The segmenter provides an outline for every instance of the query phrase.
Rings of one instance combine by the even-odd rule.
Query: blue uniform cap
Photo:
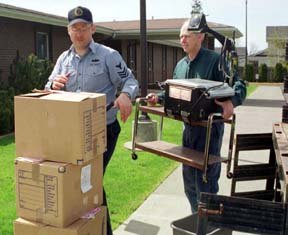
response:
[[[69,11],[68,16],[68,26],[70,26],[76,23],[80,22],[89,23],[93,23],[93,20],[91,11],[87,8],[79,6]]]

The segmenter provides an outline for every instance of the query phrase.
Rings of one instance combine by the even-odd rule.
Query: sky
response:
[[[288,5],[288,0],[214,0],[202,0],[202,8],[206,16],[206,20],[209,22],[219,23],[233,26],[239,29],[244,36],[236,42],[236,46],[245,46],[246,20],[246,1],[247,1],[247,40],[248,52],[255,52],[267,48],[266,37],[266,26],[288,26],[288,17],[287,13]],[[70,1],[59,0],[0,0],[0,3],[7,4],[66,17],[69,10],[79,5],[87,7],[92,11],[95,22],[103,21],[140,20],[140,0],[68,0]],[[146,0],[146,18],[149,19],[180,18],[189,18],[193,0]]]

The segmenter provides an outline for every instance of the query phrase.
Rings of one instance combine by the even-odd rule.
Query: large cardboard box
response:
[[[42,161],[38,159],[31,159],[18,157],[15,161],[16,200],[16,210],[18,217],[58,227],[64,227],[70,224],[91,209],[101,205],[103,201],[103,155],[99,155],[81,166],[67,163],[60,163],[48,161]]]
[[[16,152],[16,157],[23,157],[42,158],[48,160],[78,164],[91,160],[95,156],[103,153],[106,149],[106,95],[98,93],[83,93],[60,92],[58,93],[33,93],[17,96],[15,98],[15,130]]]
[[[33,222],[20,218],[16,219],[14,222],[14,235],[106,235],[106,207],[100,207],[100,210],[96,213],[94,217],[82,219],[77,220],[72,224],[65,228],[59,228],[46,225],[39,223]]]

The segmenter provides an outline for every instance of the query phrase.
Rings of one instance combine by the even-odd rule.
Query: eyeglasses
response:
[[[84,33],[88,31],[91,27],[91,25],[87,25],[82,27],[76,27],[72,25],[71,27],[70,25],[69,29],[72,31],[70,32],[77,33]]]

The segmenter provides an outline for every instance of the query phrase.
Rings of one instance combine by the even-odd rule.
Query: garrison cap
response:
[[[93,23],[93,19],[91,11],[87,8],[79,6],[69,11],[68,16],[68,25],[70,26],[76,23],[80,22],[89,23]]]

